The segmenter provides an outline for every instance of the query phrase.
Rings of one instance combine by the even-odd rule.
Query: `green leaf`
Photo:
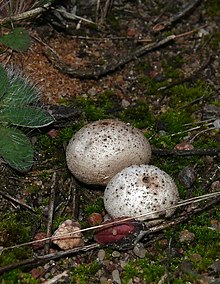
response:
[[[18,52],[22,52],[26,51],[29,47],[31,42],[30,37],[27,31],[21,28],[15,28],[10,34],[6,34],[0,37],[0,42],[6,46]]]
[[[0,66],[0,100],[3,97],[8,88],[9,84],[9,79],[7,73],[7,72],[3,66],[1,64]]]
[[[13,168],[21,172],[25,172],[29,170],[32,166],[33,162],[33,155],[34,157],[32,145],[26,135],[21,132],[20,130],[13,128],[8,128],[1,126],[0,127],[0,154],[9,165]]]
[[[1,122],[19,126],[23,127],[36,128],[44,127],[54,122],[54,119],[45,111],[40,108],[35,108],[26,106],[22,107],[18,106],[19,107],[11,107],[5,108],[0,110],[0,120]]]
[[[1,107],[10,106],[16,106],[20,105],[21,106],[30,104],[37,103],[37,102],[39,98],[39,93],[37,89],[32,85],[24,78],[23,78],[18,74],[10,72],[9,73],[9,77],[10,83],[6,93],[5,93],[4,97],[0,102],[0,109]]]

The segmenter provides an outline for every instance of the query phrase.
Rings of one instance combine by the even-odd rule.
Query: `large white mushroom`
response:
[[[91,123],[80,129],[73,137],[67,146],[66,153],[67,166],[76,178],[85,183],[92,184],[106,185],[112,177],[123,169],[133,164],[147,164],[151,157],[151,148],[149,142],[140,130],[130,125],[116,119],[106,119]]]
[[[113,177],[108,184],[104,193],[104,201],[105,209],[112,218],[125,217],[132,217],[138,220],[143,221],[148,219],[164,217],[169,217],[174,213],[175,209],[168,209],[178,203],[179,197],[178,190],[172,178],[167,173],[152,165],[133,165],[124,169]],[[139,216],[145,214],[145,216]]]

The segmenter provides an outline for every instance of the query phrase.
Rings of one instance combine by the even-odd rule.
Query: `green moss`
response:
[[[183,110],[176,110],[171,109],[163,113],[159,118],[159,120],[164,123],[166,128],[169,133],[176,133],[185,130],[184,125],[184,124],[191,123],[192,121],[192,119],[187,111]],[[182,136],[183,136],[186,134],[184,133]]]
[[[107,22],[111,27],[111,29],[112,29],[117,32],[121,31],[120,30],[121,23],[120,18],[121,17],[112,14],[109,14],[106,20]]]
[[[203,148],[207,149],[212,148],[219,147],[219,145],[218,141],[211,137],[207,137],[207,135],[205,136],[202,135],[198,136],[198,138],[194,140],[193,145],[197,148]],[[210,136],[210,132],[206,132],[209,133]]]
[[[99,263],[96,261],[93,262],[89,264],[83,264],[79,265],[72,269],[70,279],[70,283],[73,284],[75,283],[78,284],[78,283],[83,284],[93,283],[93,280],[97,280],[94,275],[98,270],[100,267]]]
[[[180,67],[182,63],[181,60],[175,60],[179,57],[174,57],[176,58],[169,59],[169,61],[170,62],[166,63],[164,61],[162,65],[164,70],[163,73],[164,77],[167,79],[179,79],[183,76],[182,71],[177,67]]]
[[[141,280],[145,280],[148,283],[157,283],[164,273],[164,267],[161,263],[160,261],[151,262],[149,259],[145,258],[143,259],[139,259],[134,261],[130,261],[124,268],[124,270],[122,273],[122,283],[127,284],[128,282],[129,284],[131,279],[135,277],[139,277]]]
[[[26,273],[22,272],[20,276],[20,278],[18,282],[20,284],[36,284],[40,283],[40,280],[37,279],[33,277],[28,273]]]
[[[208,14],[208,15],[213,16],[220,16],[220,2],[217,0],[211,0],[207,2],[206,3],[206,10]]]
[[[155,147],[162,148],[173,149],[173,148],[176,144],[175,139],[170,135],[158,134],[153,135],[150,139],[150,143]],[[147,134],[147,138],[149,138],[148,136]]]
[[[75,127],[70,127],[64,128],[59,130],[57,136],[53,138],[47,134],[42,134],[37,137],[37,141],[35,145],[35,151],[39,153],[40,153],[41,159],[50,163],[52,169],[53,166],[57,167],[56,168],[60,166],[60,167],[65,168],[66,164],[64,145],[67,144],[72,137],[75,130],[76,132]],[[45,178],[49,176],[50,177],[47,172],[42,173],[42,174]],[[42,165],[43,168],[46,165]],[[40,169],[39,166],[38,169]]]
[[[30,258],[30,257],[32,254],[31,249],[30,249],[26,247],[22,247],[18,248],[14,248],[13,250],[6,250],[1,253],[0,258],[0,266],[2,266],[14,263],[24,259]]]
[[[210,41],[209,46],[210,44],[210,47],[214,50],[212,51],[218,52],[220,49],[220,32],[218,32],[220,31],[216,32],[211,35],[206,36],[205,39],[208,41]]]
[[[138,81],[139,89],[142,85],[145,89],[146,96],[147,95],[152,95],[156,93],[159,88],[167,84],[164,82],[158,82],[148,76],[147,76],[144,75],[139,77]]]
[[[136,63],[135,69],[138,71],[146,72],[151,69],[151,67],[149,63],[147,62],[142,61],[144,60],[140,60],[140,63],[139,61],[137,65]]]
[[[184,84],[178,85],[170,89],[169,95],[172,99],[170,101],[170,106],[174,108],[184,108],[184,106],[187,106],[187,110],[192,112],[193,111],[197,110],[198,106],[198,100],[204,99],[208,99],[212,97],[213,93],[212,89],[205,83],[205,82],[197,80],[194,84]]]
[[[219,258],[220,244],[220,235],[218,231],[216,230],[212,230],[205,225],[210,218],[209,216],[209,219],[203,220],[203,225],[199,226],[198,224],[188,226],[187,229],[191,232],[195,234],[195,244],[189,246],[189,247],[186,253],[187,257],[190,259],[191,255],[195,254],[195,253],[200,255],[202,257],[198,261],[194,261],[193,264],[194,269],[198,272],[203,272],[203,273],[208,271],[208,267],[217,259]]]
[[[68,142],[72,137],[74,132],[74,129],[71,127],[67,127],[65,128],[61,128],[63,129],[59,130],[57,136],[53,138],[47,134],[41,135],[38,136],[37,145],[36,143],[36,148],[49,151],[54,151],[58,148],[63,148],[63,144],[64,142]]]
[[[53,222],[52,232],[53,231],[55,231],[61,224],[67,220],[72,220],[72,215],[70,214],[64,214],[60,216],[55,216]]]
[[[152,114],[149,109],[149,104],[145,102],[141,101],[137,101],[135,104],[130,106],[125,109],[119,114],[119,118],[124,121],[131,123],[134,126],[138,128],[144,128],[148,127],[151,128],[154,126],[155,122]]]
[[[212,103],[210,104],[216,105],[214,106],[220,107],[220,100],[214,100],[210,102]]]
[[[0,229],[0,246],[7,247],[18,245],[24,243],[31,241],[31,237],[33,229],[33,224],[37,223],[39,217],[34,217],[27,212],[21,210],[17,212],[12,212],[1,214]],[[3,250],[0,255],[0,266],[2,267],[10,264],[19,262],[26,259],[32,258],[32,249],[29,247],[18,247],[16,248]],[[32,283],[34,284],[39,282],[33,278],[27,273],[22,273],[20,269],[15,269],[11,271],[3,274],[0,278],[1,283],[21,283],[25,284]]]
[[[25,247],[21,247],[19,248],[15,248],[11,251],[7,250],[3,251],[0,255],[0,265],[1,267],[27,259],[31,257],[32,256],[32,252],[30,248]],[[15,283],[27,284],[31,283],[36,284],[34,283],[39,283],[38,280],[34,279],[30,274],[21,272],[21,270],[19,269],[14,269],[9,272],[5,273],[4,274],[0,276],[0,283],[14,284]]]
[[[104,203],[103,198],[97,198],[93,203],[86,206],[85,208],[85,212],[88,216],[89,215],[95,212],[96,213],[101,213],[103,211],[104,207]]]
[[[105,91],[105,92],[98,94],[97,94],[95,98],[91,98],[87,97],[87,98],[80,97],[76,99],[75,104],[83,110],[88,121],[95,121],[101,119],[109,118],[113,118],[116,113],[118,112],[120,103],[119,99],[115,96],[114,92],[110,91]]]
[[[4,214],[1,215],[0,228],[0,245],[6,246],[10,246],[16,244],[18,244],[29,241],[30,239],[31,232],[33,219],[31,215],[26,212],[22,211],[19,211],[15,213],[12,212]]]
[[[59,131],[57,138],[57,142],[64,143],[62,142],[67,142],[72,138],[74,131],[75,130],[71,127],[65,127],[67,128],[63,128],[60,130]],[[77,125],[76,127],[75,125],[76,129],[78,129]]]
[[[21,272],[21,270],[19,269],[15,269],[7,273],[4,273],[0,278],[1,283],[4,284],[12,284],[16,283],[21,284],[35,284],[40,283],[39,280],[38,280],[34,278],[28,273]]]
[[[7,247],[12,246],[30,241],[31,239],[32,226],[37,222],[35,218],[34,220],[27,212],[22,211],[18,211],[16,214],[12,212],[1,215],[0,228],[0,243],[3,247]],[[32,252],[31,248],[27,247],[17,247],[19,248],[14,248],[10,250],[4,250],[0,255],[0,266],[3,266],[21,261],[28,258],[32,257]],[[32,278],[29,274],[21,274],[21,270],[13,270],[9,272],[4,274],[0,278],[0,282],[5,281],[1,283],[38,283],[36,282],[31,282]]]

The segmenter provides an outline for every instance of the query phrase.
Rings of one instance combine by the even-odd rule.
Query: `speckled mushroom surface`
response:
[[[172,178],[167,173],[152,165],[133,165],[124,169],[110,180],[104,192],[104,202],[105,208],[109,215],[114,218],[123,217],[133,217],[137,220],[141,221],[153,218],[159,218],[171,216],[174,213],[175,209],[165,210],[168,208],[175,205],[179,199],[179,195],[178,190]],[[149,214],[145,216],[137,217],[143,214]],[[161,211],[157,213],[156,211]],[[154,212],[151,214],[148,213]]]
[[[66,150],[66,158],[68,167],[75,177],[81,181],[88,184],[95,184],[106,185],[113,176],[124,168],[134,164],[139,164],[148,163],[151,157],[151,148],[149,142],[140,130],[129,125],[121,121],[114,119],[105,119],[88,124],[77,132],[70,141]]]

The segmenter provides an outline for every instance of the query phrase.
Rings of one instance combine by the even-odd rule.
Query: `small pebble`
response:
[[[211,229],[214,230],[219,230],[220,232],[220,222],[218,220],[214,219],[212,219],[211,222]]]
[[[112,271],[112,276],[114,283],[121,284],[121,281],[119,271],[116,269]]]
[[[219,259],[217,260],[213,263],[213,264],[209,266],[209,269],[216,273],[219,273],[220,271],[220,259]]]
[[[138,277],[134,277],[133,279],[133,283],[140,283],[141,279]]]
[[[120,257],[121,254],[119,253],[121,252],[115,251],[112,252],[112,257],[116,258]]]
[[[220,181],[218,180],[214,181],[211,185],[211,189],[214,191],[218,191],[216,190],[220,189]]]
[[[125,99],[123,99],[121,103],[122,107],[123,108],[127,108],[130,104],[130,102]]]
[[[100,284],[108,284],[112,282],[109,282],[107,278],[103,276],[101,277],[100,278]]]
[[[146,250],[144,247],[143,243],[137,243],[134,248],[133,250],[134,254],[140,258],[144,258],[145,256],[147,251]]]
[[[192,167],[186,166],[187,167],[183,168],[181,172],[179,173],[178,178],[179,180],[182,184],[184,186],[187,188],[190,188],[192,186],[196,179],[196,175],[194,169]]]
[[[105,250],[101,249],[98,251],[98,255],[97,256],[100,261],[103,261],[105,258]]]
[[[194,262],[198,262],[202,260],[202,256],[201,255],[197,253],[193,253],[190,257],[190,260]]]
[[[120,266],[123,268],[127,265],[128,261],[124,260],[120,260],[119,263],[120,261]]]
[[[189,243],[193,242],[195,238],[195,234],[191,232],[188,231],[188,230],[184,230],[180,232],[180,234],[179,239],[181,243]]]
[[[193,145],[187,142],[188,141],[184,141],[178,144],[173,148],[176,150],[182,150],[180,151],[186,150],[190,150],[194,149]]]

